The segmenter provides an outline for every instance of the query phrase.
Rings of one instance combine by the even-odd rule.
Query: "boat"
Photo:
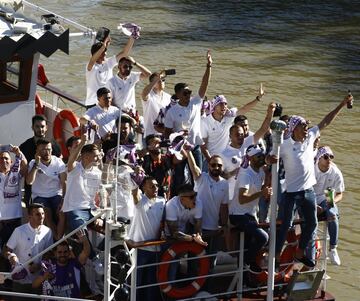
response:
[[[69,55],[69,38],[84,38],[89,40],[89,46],[94,39],[96,31],[24,0],[0,1],[0,66],[1,70],[0,103],[0,127],[7,130],[0,132],[0,143],[18,145],[32,135],[30,117],[36,113],[45,115],[49,122],[48,135],[62,145],[67,137],[78,134],[79,126],[78,118],[85,112],[85,106],[79,99],[58,89],[52,79],[48,80],[43,66],[39,64],[40,53],[49,58],[57,49]],[[244,253],[244,234],[234,229],[230,230],[239,238],[239,248],[224,255],[227,259],[226,264],[220,264],[219,254],[207,255],[202,247],[193,243],[182,243],[174,242],[164,253],[158,265],[158,279],[151,285],[160,286],[164,300],[309,300],[331,301],[336,300],[326,289],[327,228],[324,220],[322,230],[322,247],[318,267],[311,271],[301,271],[290,256],[289,261],[282,262],[283,267],[278,274],[274,270],[274,256],[271,245],[265,252],[269,255],[261,257],[262,265],[270,271],[261,277],[252,274],[243,263]],[[116,217],[116,202],[109,207],[104,206],[87,224],[91,223],[94,219],[105,215],[106,224],[103,233],[105,238],[104,257],[104,265],[103,300],[136,300],[136,291],[141,288],[136,285],[136,271],[144,266],[136,266],[137,248],[142,246],[161,245],[166,241],[137,242],[130,245],[126,241],[126,223]],[[199,263],[198,274],[190,277],[184,273],[183,278],[169,281],[168,273],[169,263],[180,262],[180,266],[186,268],[188,260],[192,260],[193,256],[179,256],[183,254],[194,254]],[[59,300],[88,300],[35,295],[38,299]],[[1,296],[27,296],[16,292],[0,291]],[[272,223],[261,225],[274,233],[276,225],[274,218]],[[78,230],[74,230],[49,248],[51,248],[74,234]],[[10,272],[0,272],[0,279],[12,278]],[[104,182],[101,189],[117,186],[111,182]],[[218,264],[211,266],[209,261],[216,255]],[[46,250],[29,259],[29,262],[44,254]],[[41,14],[40,18],[36,19],[36,13]],[[63,146],[63,156],[67,155]],[[116,171],[118,166],[111,166]],[[28,9],[33,11],[28,15]],[[274,124],[274,131],[278,125]]]

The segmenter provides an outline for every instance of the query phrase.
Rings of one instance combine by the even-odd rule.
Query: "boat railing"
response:
[[[137,248],[153,245],[160,245],[165,243],[165,241],[149,241],[136,243],[132,242],[131,247],[133,248],[129,251],[131,258],[131,268],[128,273],[132,281],[122,284],[130,289],[130,301],[136,301],[136,291],[140,289],[144,289],[156,286],[171,284],[182,283],[195,280],[201,278],[210,278],[228,276],[233,276],[225,292],[209,294],[207,298],[224,296],[222,297],[236,296],[240,301],[245,293],[266,291],[267,286],[265,285],[254,287],[248,287],[244,285],[243,273],[250,270],[244,263],[244,253],[246,250],[244,247],[245,238],[244,233],[234,228],[239,234],[239,250],[224,252],[232,256],[236,255],[237,261],[235,268],[220,272],[212,272],[207,275],[195,276],[161,282],[156,282],[144,285],[137,285],[136,281],[136,277],[138,270],[154,266],[158,267],[165,264],[182,263],[205,258],[213,258],[218,254],[207,254],[194,257],[182,258],[141,265],[137,266]],[[327,248],[327,221],[323,221],[319,223],[318,236],[314,241],[319,241],[322,243],[321,248],[321,256],[317,260],[318,263],[316,269],[322,270],[326,270]],[[319,288],[323,292],[326,288],[326,277],[325,273],[322,282]],[[289,284],[286,282],[275,283],[275,287],[280,289],[284,288]],[[200,297],[181,298],[182,301],[198,300]],[[294,264],[294,260],[290,262],[285,262],[280,265],[282,267]],[[297,219],[293,225],[298,225],[302,223],[302,219]],[[261,223],[259,226],[263,228],[268,228],[268,223]],[[286,242],[284,246],[293,245],[297,242]],[[266,271],[267,266],[260,266]],[[295,269],[297,268],[295,263]]]

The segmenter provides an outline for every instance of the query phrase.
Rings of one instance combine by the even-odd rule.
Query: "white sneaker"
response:
[[[341,265],[341,261],[340,259],[336,248],[329,250],[329,257],[332,264],[335,265],[339,266]]]

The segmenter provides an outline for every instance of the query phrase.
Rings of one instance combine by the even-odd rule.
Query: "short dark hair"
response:
[[[290,118],[290,116],[288,115],[283,115],[279,117],[279,120],[286,121],[287,122]]]
[[[236,116],[234,120],[234,124],[240,123],[248,119],[245,115],[239,115],[237,116]]]
[[[145,137],[145,145],[148,146],[150,142],[150,140],[154,139],[155,138],[160,138],[159,135],[155,134],[151,134]]]
[[[51,144],[51,141],[47,139],[41,138],[39,139],[38,139],[36,143],[36,147],[40,145],[44,145]]]
[[[233,130],[241,128],[242,129],[243,129],[240,125],[236,124],[235,124],[231,126],[229,130],[229,134],[231,134]]]
[[[44,115],[40,114],[37,114],[33,116],[32,119],[32,125],[34,125],[36,121],[45,121],[47,125],[47,119]]]
[[[28,215],[31,215],[33,210],[41,208],[44,209],[44,206],[42,204],[38,203],[33,203],[29,204],[29,205],[27,209]]]
[[[213,159],[218,158],[222,160],[222,157],[221,156],[216,154],[217,155],[212,155],[209,160],[208,162],[210,163]]]
[[[103,45],[103,43],[102,42],[98,42],[94,44],[91,47],[91,55],[94,55]],[[106,47],[104,51],[108,50],[107,49]]]
[[[148,175],[144,177],[141,183],[140,188],[143,192],[143,188],[147,181],[151,181],[153,180],[157,181],[156,180],[153,176],[148,176]]]
[[[177,194],[179,195],[183,193],[194,192],[194,188],[192,184],[188,183],[186,184],[182,184],[178,189]]]
[[[111,92],[108,88],[104,87],[102,87],[98,89],[97,92],[97,97],[98,99],[102,96],[106,94],[111,93]]]
[[[129,116],[125,115],[121,115],[121,123],[130,123],[128,124],[133,125],[132,122],[132,120]]]
[[[174,86],[174,90],[176,94],[177,93],[184,89],[184,88],[188,86],[188,84],[184,83],[178,83]]]
[[[81,154],[85,154],[95,152],[93,151],[99,150],[99,147],[95,144],[86,144],[88,145],[84,145],[81,150]]]
[[[58,247],[61,246],[66,246],[69,250],[70,248],[70,246],[67,240],[65,240],[63,241],[56,246],[55,249],[56,251]]]
[[[73,143],[78,140],[81,140],[81,138],[77,136],[72,136],[66,140],[66,144],[65,144],[67,148],[68,148],[72,147]]]
[[[118,65],[125,61],[132,63],[131,62],[127,57],[123,57],[119,60]]]

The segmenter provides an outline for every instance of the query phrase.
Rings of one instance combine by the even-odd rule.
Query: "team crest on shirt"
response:
[[[11,178],[10,176],[9,183],[12,184],[16,184],[17,183],[17,179],[16,176],[12,176]]]
[[[238,162],[238,161],[236,157],[232,157],[231,161],[233,164],[237,164]]]

